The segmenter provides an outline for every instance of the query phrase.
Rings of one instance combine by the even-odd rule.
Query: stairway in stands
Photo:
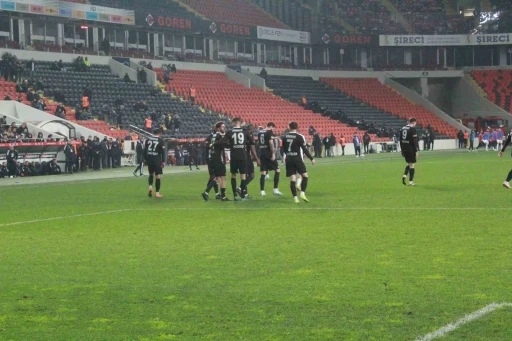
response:
[[[512,70],[476,70],[471,72],[472,77],[481,88],[487,95],[487,99],[508,112],[512,113]]]
[[[314,113],[268,92],[264,92],[259,89],[248,88],[228,79],[224,73],[215,72],[189,71],[183,70],[171,76],[172,80],[166,86],[167,90],[185,98],[189,98],[189,91],[192,86],[197,90],[196,100],[198,104],[215,111],[224,113],[232,117],[238,116],[244,121],[249,122],[257,126],[263,126],[270,121],[275,122],[278,134],[284,131],[291,120],[298,121],[301,131],[305,132],[310,125],[314,126],[317,131],[323,135],[333,133],[337,136],[351,136],[355,133],[361,134],[357,129]],[[161,69],[156,71],[161,73]]]
[[[337,78],[322,78],[321,81],[330,86],[339,90],[343,93],[353,97],[380,110],[405,120],[411,117],[415,117],[420,125],[424,127],[430,126],[438,133],[452,138],[456,137],[458,130],[447,123],[420,105],[414,104],[391,88],[381,83],[376,79],[359,79]]]

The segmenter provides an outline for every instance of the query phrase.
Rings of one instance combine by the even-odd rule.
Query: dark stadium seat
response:
[[[430,126],[436,131],[442,135],[450,137],[456,137],[457,129],[448,125],[448,124],[434,114],[430,112],[422,106],[413,103],[389,87],[380,83],[377,79],[322,78],[321,81],[330,86],[337,89],[346,94],[355,98],[380,110],[405,120],[411,117],[415,117],[420,125],[424,127]]]

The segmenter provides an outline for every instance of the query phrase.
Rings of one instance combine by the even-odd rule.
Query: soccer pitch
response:
[[[259,197],[258,178],[248,187],[255,199],[244,202],[203,201],[200,195],[208,180],[205,171],[163,175],[161,199],[147,197],[147,177],[29,185],[0,186],[0,340],[332,340],[486,340],[512,340],[511,308],[512,258],[512,193],[500,186],[512,166],[510,157],[497,158],[497,153],[423,152],[419,156],[414,187],[402,186],[401,177],[405,164],[397,154],[370,155],[363,159],[347,156],[320,160],[316,166],[307,165],[310,177],[308,196],[312,203],[293,204],[287,179],[282,176],[280,188],[285,197],[271,196],[272,181],[267,181],[267,197]],[[494,309],[493,302],[506,304]]]

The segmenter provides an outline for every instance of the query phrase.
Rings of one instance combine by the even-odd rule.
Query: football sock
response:
[[[308,177],[303,177],[302,179],[301,188],[301,192],[304,192],[305,194],[308,184]]]
[[[151,187],[153,184],[153,174],[150,174],[149,177],[148,182]]]
[[[237,190],[236,192],[237,184],[236,178],[231,178],[231,183],[232,191],[235,197],[237,194]]]
[[[410,170],[410,166],[408,164],[405,169],[404,175],[407,176]]]
[[[509,173],[507,178],[506,181],[509,182],[512,180],[512,169]]]
[[[274,189],[278,189],[279,185],[280,173],[276,172],[274,178]]]
[[[263,191],[265,190],[265,175],[262,174],[260,177],[260,190]]]
[[[293,197],[296,197],[297,196],[297,192],[296,183],[295,181],[291,181],[290,183],[290,187],[292,194]]]
[[[247,187],[246,180],[242,179],[241,182],[241,187],[242,197],[246,197],[245,196],[247,192]]]
[[[159,193],[161,184],[161,179],[158,179],[157,177],[156,182],[156,192]]]
[[[216,193],[218,193],[218,185],[215,179],[211,179],[205,191],[207,193],[209,193],[213,187],[216,187]]]
[[[221,188],[221,197],[224,198],[226,197],[225,192],[226,194],[226,189],[225,188]]]
[[[409,172],[409,180],[412,182],[414,180],[415,170],[414,168],[411,168]]]
[[[216,194],[219,194],[219,188],[218,184],[214,179],[214,185],[213,187]]]
[[[247,187],[249,185],[250,183],[255,178],[251,176],[247,176],[245,183]]]

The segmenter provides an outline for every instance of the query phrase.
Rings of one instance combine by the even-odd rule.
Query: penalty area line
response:
[[[416,338],[415,341],[430,341],[442,337],[466,324],[479,319],[487,315],[492,313],[497,310],[506,307],[512,307],[512,303],[503,302],[501,303],[492,303],[480,309],[468,314],[454,322],[450,323],[435,331],[431,333],[421,337]]]
[[[94,212],[64,216],[59,216],[46,218],[4,223],[0,223],[0,227],[5,227],[32,223],[36,223],[83,217],[130,212],[172,211],[261,211],[481,211],[485,210],[506,211],[512,210],[512,207],[487,208],[477,207],[460,207],[462,208],[438,207],[423,208],[417,207],[332,207],[306,207],[233,207],[229,208],[225,207],[185,207],[155,208],[134,208]]]

